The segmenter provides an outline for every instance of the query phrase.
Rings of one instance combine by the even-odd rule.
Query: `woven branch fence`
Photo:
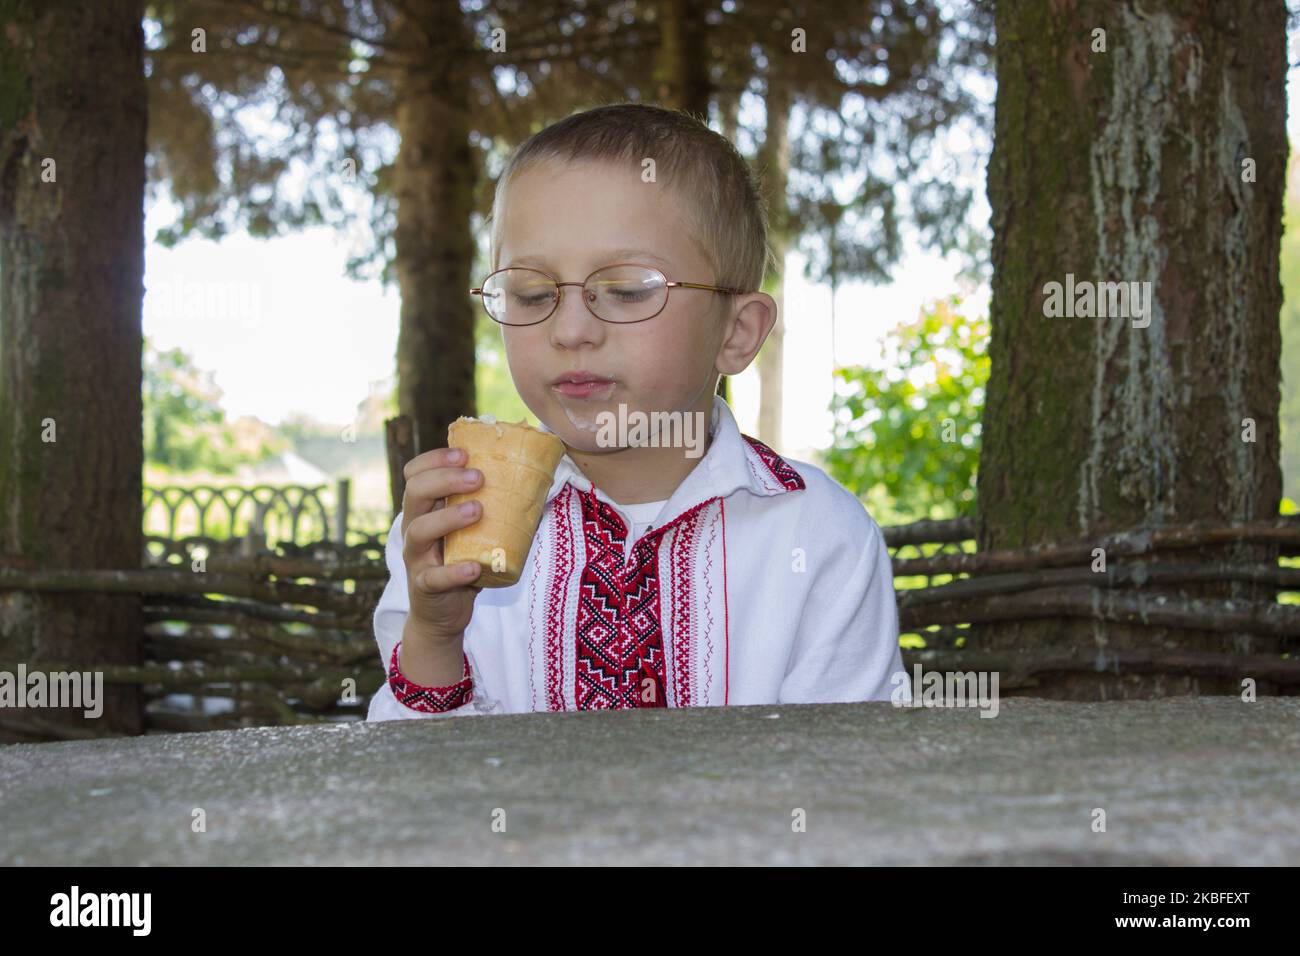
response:
[[[1145,585],[1240,580],[1300,595],[1300,560],[1300,518],[1280,518],[1275,521],[1220,527],[1192,526],[1112,534],[1095,541],[1057,544],[1016,551],[973,553],[971,521],[925,522],[883,529],[893,559],[906,666],[921,662],[927,670],[998,671],[1003,691],[1032,684],[1042,674],[1089,670],[1216,676],[1246,674],[1300,691],[1300,654],[1218,654],[1157,650],[1113,653],[1101,661],[1048,651],[1036,655],[988,652],[967,644],[970,623],[1038,618],[1082,617],[1132,625],[1280,635],[1300,650],[1300,604],[1166,597],[1135,590]],[[195,731],[247,726],[364,719],[368,699],[384,679],[372,633],[372,614],[388,577],[379,535],[347,548],[334,542],[256,550],[245,539],[199,558],[214,545],[208,538],[166,543],[140,571],[34,571],[0,569],[0,589],[141,593],[146,624],[144,666],[94,665],[108,683],[139,683],[147,703],[146,726],[154,732]],[[1234,541],[1276,544],[1284,557],[1276,566],[1248,566],[1178,562],[1180,550]],[[1094,547],[1107,549],[1108,571],[1091,571]],[[76,662],[42,662],[42,671],[81,670]],[[16,661],[0,667],[14,673]],[[1138,556],[1149,563],[1125,563]]]
[[[1031,686],[1042,676],[1087,671],[1227,677],[1246,676],[1272,681],[1287,694],[1300,691],[1300,516],[1246,524],[1139,529],[1020,550],[975,553],[972,520],[926,521],[883,529],[893,563],[905,666],[921,663],[927,670],[998,672],[1002,691]],[[132,571],[0,569],[0,589],[141,594],[145,621],[143,666],[94,665],[108,683],[141,684],[148,732],[200,731],[236,727],[364,719],[369,699],[385,679],[372,631],[373,612],[387,580],[381,534],[347,544],[331,539],[307,546],[284,541],[268,548],[262,536],[228,540],[151,538],[144,568]],[[969,625],[997,621],[1079,618],[1151,629],[1170,627],[1209,632],[1278,635],[1277,653],[1234,654],[1150,649],[1078,657],[1055,649],[996,653],[971,644]],[[1278,601],[1182,598],[1142,590],[1145,586],[1241,581],[1275,592]],[[1270,545],[1281,557],[1274,564],[1233,564],[1188,558],[1188,550],[1237,542]],[[403,500],[402,466],[413,454],[410,427],[400,418],[389,421],[389,462],[393,501]],[[40,661],[42,671],[84,671],[85,663]],[[93,736],[95,730],[50,725],[51,736]],[[1106,549],[1107,571],[1093,571],[1094,548]],[[19,662],[0,662],[0,670],[15,673]]]
[[[1300,693],[1300,515],[1265,521],[1220,525],[1196,524],[1118,531],[1081,541],[1048,544],[1020,550],[975,552],[972,519],[882,528],[892,557],[905,665],[940,671],[999,671],[1001,691],[1037,686],[1043,676],[1095,672],[1270,680],[1284,693]],[[1277,653],[1222,653],[1158,648],[1078,654],[1051,648],[1023,651],[988,651],[975,646],[969,625],[1035,619],[1060,620],[1070,617],[1149,630],[1176,628],[1226,636],[1243,633],[1276,636]],[[1274,592],[1274,601],[1177,597],[1143,588],[1241,581]],[[1259,564],[1199,560],[1187,554],[1193,550],[1240,543],[1276,547],[1279,561]],[[1097,548],[1105,550],[1106,570],[1093,570]]]

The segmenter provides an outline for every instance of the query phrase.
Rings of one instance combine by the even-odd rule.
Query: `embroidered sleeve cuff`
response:
[[[468,656],[463,653],[464,675],[460,681],[443,687],[425,687],[409,680],[399,671],[398,663],[401,641],[394,648],[388,670],[388,682],[397,701],[414,710],[424,712],[444,712],[454,710],[473,700],[472,682]]]

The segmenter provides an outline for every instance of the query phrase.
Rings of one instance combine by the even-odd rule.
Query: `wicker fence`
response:
[[[1116,673],[1183,675],[1210,678],[1249,676],[1269,681],[1286,693],[1300,693],[1300,516],[1279,516],[1276,520],[1227,525],[1199,524],[1129,529],[1089,539],[1049,544],[1021,550],[975,552],[973,521],[927,522],[883,529],[892,558],[905,663],[941,671],[999,671],[1002,691],[1036,686],[1041,677],[1106,670]],[[1022,620],[1082,619],[1156,632],[1167,627],[1225,636],[1246,633],[1275,637],[1276,653],[1229,653],[1162,649],[1153,641],[1142,649],[1093,654],[1063,653],[1056,648],[993,652],[980,648],[971,625]],[[1175,597],[1151,588],[1242,581],[1275,594],[1272,601]],[[1278,561],[1259,564],[1199,560],[1195,550],[1235,544],[1257,544],[1276,550]],[[1105,571],[1094,569],[1098,547],[1108,556]]]
[[[925,522],[884,529],[895,575],[905,664],[922,663],[928,670],[999,671],[1003,690],[1030,685],[1041,675],[1098,668],[1099,661],[1049,650],[1011,655],[981,649],[971,638],[970,624],[1011,620],[1081,618],[1144,628],[1174,627],[1221,633],[1246,632],[1277,636],[1277,654],[1181,653],[1155,648],[1117,653],[1101,665],[1130,671],[1223,676],[1247,673],[1298,694],[1300,691],[1300,516],[1250,524],[1133,529],[1094,540],[1061,543],[1017,551],[975,553],[972,521]],[[146,620],[144,666],[97,665],[107,683],[139,683],[147,702],[146,725],[153,732],[209,730],[245,726],[363,719],[369,698],[384,679],[372,630],[372,614],[388,577],[383,558],[383,534],[348,530],[346,544],[337,533],[309,546],[295,543],[292,534],[271,542],[255,529],[238,538],[152,536],[140,571],[34,571],[0,567],[0,589],[141,593]],[[1240,580],[1277,594],[1278,600],[1254,602],[1167,597],[1144,586]],[[1235,542],[1266,544],[1282,557],[1269,565],[1195,561],[1193,550]],[[401,465],[412,456],[409,431],[396,419],[389,423],[390,476],[394,501],[402,498]],[[1101,546],[1109,557],[1107,571],[1093,570],[1094,548]],[[44,670],[81,670],[75,662],[40,662]],[[297,510],[307,513],[312,506],[304,495]],[[17,662],[0,662],[0,670],[15,671]],[[60,730],[68,735],[89,735],[92,731]]]
[[[147,703],[147,727],[154,732],[205,730],[245,726],[363,719],[368,699],[384,679],[371,629],[374,609],[386,581],[382,539],[377,535],[347,547],[329,541],[306,547],[285,543],[270,549],[250,537],[222,543],[200,538],[154,545],[146,568],[139,571],[0,571],[0,588],[141,593],[145,604],[145,666],[98,666],[107,682],[141,683]],[[884,529],[893,562],[907,666],[920,661],[929,669],[998,670],[1004,691],[1034,680],[1036,675],[1095,667],[1095,662],[1053,653],[1010,657],[980,650],[968,641],[970,623],[1031,618],[1085,617],[1132,625],[1275,634],[1300,650],[1300,606],[1273,602],[1170,600],[1134,589],[1142,585],[1237,579],[1269,586],[1280,594],[1300,592],[1300,569],[1290,557],[1300,553],[1300,519],[1237,526],[1169,528],[1113,535],[1101,542],[1113,559],[1105,574],[1091,570],[1093,542],[1060,544],[1021,551],[973,553],[970,522],[926,522]],[[1201,654],[1153,650],[1116,656],[1108,665],[1136,671],[1217,675],[1246,672],[1300,693],[1300,661],[1287,652],[1264,655]],[[1278,545],[1285,557],[1273,567],[1203,565],[1176,560],[1186,549],[1229,541],[1267,542]],[[47,670],[74,668],[74,664],[43,663]]]

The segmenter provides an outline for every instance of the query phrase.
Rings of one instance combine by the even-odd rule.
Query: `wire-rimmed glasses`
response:
[[[583,301],[589,311],[599,319],[616,325],[645,321],[659,315],[666,306],[670,288],[691,288],[731,294],[744,294],[744,290],[687,282],[671,281],[658,269],[638,264],[620,263],[596,269],[582,282],[562,282],[537,268],[509,267],[492,272],[479,288],[470,289],[470,294],[481,296],[485,309],[493,320],[503,325],[522,326],[537,324],[549,318],[559,306],[563,286],[580,286],[583,291]]]

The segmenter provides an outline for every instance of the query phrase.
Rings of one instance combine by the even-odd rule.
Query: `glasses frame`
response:
[[[582,282],[562,281],[543,270],[532,267],[517,266],[498,269],[488,275],[479,287],[470,289],[469,294],[480,296],[485,310],[493,321],[508,327],[526,327],[546,321],[557,311],[562,302],[565,286],[578,286],[584,288],[591,277],[600,272],[619,266],[630,266],[657,273],[664,281],[666,293],[663,305],[653,314],[643,319],[631,321],[618,321],[606,319],[596,313],[584,295],[583,304],[592,315],[608,324],[619,326],[637,324],[657,317],[667,306],[673,288],[689,288],[738,295],[748,294],[745,290],[704,284],[670,280],[660,269],[640,263],[620,262],[606,265],[592,271]],[[511,269],[526,270],[543,275],[555,284],[558,290],[552,309],[544,318],[528,323],[507,323],[496,319],[487,306],[483,291],[486,284],[493,276]]]

